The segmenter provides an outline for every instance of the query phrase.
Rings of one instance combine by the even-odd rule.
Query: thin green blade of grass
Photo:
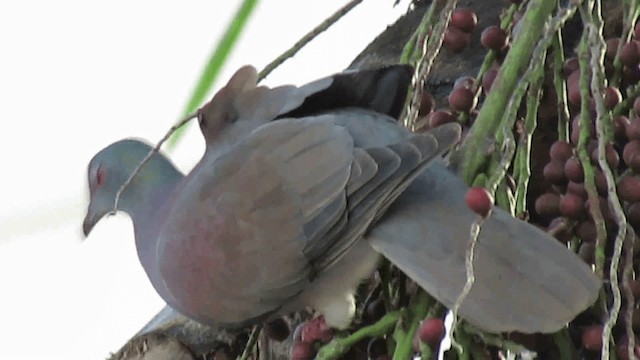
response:
[[[232,20],[211,54],[192,92],[182,113],[181,118],[195,111],[205,100],[205,98],[215,82],[220,71],[245,27],[248,20],[259,0],[244,0],[236,12]],[[182,136],[188,124],[187,123],[175,132],[170,138],[167,145],[169,149],[174,147]]]

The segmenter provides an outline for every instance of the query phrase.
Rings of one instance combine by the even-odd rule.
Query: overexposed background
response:
[[[131,1],[30,0],[0,2],[0,158],[1,162],[0,205],[0,359],[102,359],[117,349],[163,306],[137,261],[129,218],[120,215],[103,220],[83,243],[80,228],[87,202],[86,165],[94,154],[108,144],[126,137],[139,137],[155,143],[177,119],[210,52],[234,13],[240,1]],[[268,77],[265,84],[302,83],[342,70],[380,32],[407,9],[407,0],[393,8],[393,0],[367,0]],[[261,0],[213,89],[218,89],[239,66],[249,63],[260,69],[345,3],[347,0],[302,1],[298,0]],[[178,147],[170,155],[183,171],[189,171],[204,149],[197,126],[191,126]]]

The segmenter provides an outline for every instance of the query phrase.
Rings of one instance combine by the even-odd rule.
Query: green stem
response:
[[[435,303],[428,294],[421,290],[420,289],[412,298],[408,307],[408,311],[407,318],[408,324],[404,324],[400,323],[396,328],[394,335],[397,344],[393,355],[393,360],[401,360],[410,359],[413,353],[413,339],[419,324],[426,316],[429,311],[429,308]]]
[[[481,172],[488,160],[487,151],[487,142],[494,138],[501,126],[501,119],[506,109],[510,96],[514,91],[519,78],[524,72],[533,53],[534,47],[530,44],[536,44],[542,36],[545,22],[551,15],[555,8],[556,0],[531,0],[525,14],[520,22],[521,29],[527,29],[519,34],[514,41],[510,50],[492,87],[492,91],[488,95],[472,129],[470,136],[464,146],[464,154],[462,170],[462,176],[467,184],[471,184],[476,175]]]
[[[560,360],[571,360],[576,357],[575,350],[573,343],[566,328],[557,332],[552,335],[553,340],[559,351],[560,355]]]
[[[605,259],[605,246],[607,241],[605,224],[600,206],[599,197],[595,185],[595,171],[590,159],[590,155],[586,149],[591,138],[590,128],[591,122],[589,106],[590,90],[589,51],[588,45],[587,32],[585,31],[578,48],[580,71],[580,79],[579,83],[581,98],[580,127],[580,133],[577,151],[579,159],[582,165],[584,174],[584,182],[588,197],[589,208],[596,226],[597,236],[595,255],[595,274],[602,279]]]
[[[429,360],[433,358],[434,354],[434,349],[429,345],[423,342],[420,342],[420,349],[421,359]]]
[[[437,2],[432,2],[427,12],[423,17],[419,25],[409,40],[405,45],[399,61],[402,64],[410,64],[414,65],[419,59],[422,53],[425,42],[430,29],[433,27],[433,19]]]
[[[569,140],[569,126],[570,114],[568,108],[566,83],[565,83],[563,78],[564,52],[564,47],[562,41],[562,35],[561,30],[557,31],[552,45],[553,47],[553,78],[555,90],[557,98],[558,133],[558,140],[567,141]]]
[[[348,351],[354,345],[366,338],[373,338],[383,336],[390,332],[393,327],[401,317],[404,311],[393,311],[388,313],[377,322],[374,324],[362,328],[347,337],[334,339],[330,342],[322,347],[320,349],[316,357],[316,360],[322,360],[337,359]]]
[[[508,186],[507,187],[506,178],[503,176],[499,181],[495,194],[496,204],[501,208],[507,211],[512,215],[514,215],[515,208],[515,204],[513,200],[513,197]]]
[[[456,342],[460,345],[453,348],[456,349],[458,356],[460,360],[469,360],[471,355],[469,350],[471,347],[471,342],[472,340],[470,335],[463,329],[459,329],[456,332]]]
[[[542,83],[544,76],[544,67],[541,63],[532,77],[533,78],[529,86],[527,100],[527,111],[521,136],[520,137],[516,157],[517,167],[516,178],[517,182],[515,199],[515,214],[520,214],[526,212],[526,201],[527,191],[531,174],[530,161],[532,136],[537,126],[538,105],[540,100]]]

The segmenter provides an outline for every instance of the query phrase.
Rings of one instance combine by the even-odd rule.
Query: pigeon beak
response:
[[[88,237],[93,227],[95,226],[96,222],[96,218],[92,212],[88,211],[84,219],[82,226],[83,233],[85,237]]]

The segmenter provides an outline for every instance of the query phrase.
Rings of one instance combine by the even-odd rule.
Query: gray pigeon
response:
[[[443,304],[452,307],[466,281],[465,256],[470,226],[477,216],[465,204],[466,185],[446,168],[438,157],[459,140],[460,126],[451,123],[417,135],[398,125],[395,119],[401,110],[412,71],[403,65],[386,68],[342,73],[301,86],[257,87],[255,69],[243,66],[200,112],[199,121],[208,146],[202,159],[185,177],[161,154],[154,155],[121,195],[118,209],[132,216],[139,258],[157,292],[175,310],[208,326],[233,328],[260,323],[309,306],[323,314],[329,326],[348,327],[354,312],[354,288],[375,269],[382,254]],[[548,234],[496,208],[482,226],[475,258],[475,284],[458,311],[463,318],[486,331],[550,332],[557,330],[594,302],[601,284],[586,264]],[[88,170],[91,200],[83,226],[85,234],[113,207],[116,192],[151,147],[137,140],[123,140],[106,147],[91,160]]]

